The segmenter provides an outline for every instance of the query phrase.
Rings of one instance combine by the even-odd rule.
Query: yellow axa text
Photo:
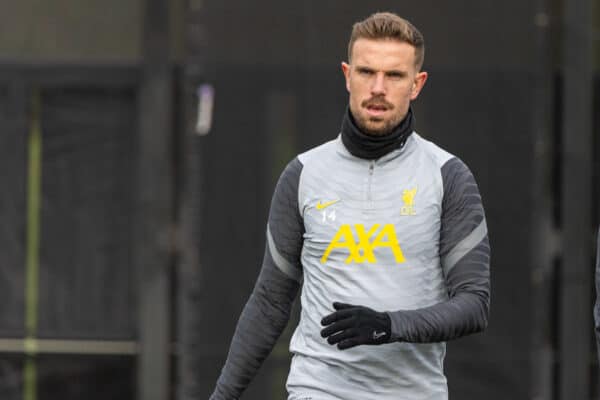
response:
[[[346,264],[353,263],[376,263],[377,260],[373,251],[378,248],[388,248],[393,254],[397,263],[401,263],[405,262],[405,258],[398,242],[396,232],[393,224],[375,224],[370,229],[366,230],[363,224],[355,224],[353,230],[350,224],[343,224],[339,229],[331,241],[321,259],[321,263],[325,263],[333,249],[348,249],[349,255],[345,261]],[[355,231],[358,241],[355,240]]]

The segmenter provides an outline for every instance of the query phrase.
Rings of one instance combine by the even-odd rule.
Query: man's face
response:
[[[342,63],[342,69],[345,76],[347,89],[350,95],[349,103],[350,109],[360,129],[366,134],[377,136],[385,135],[391,132],[403,119],[406,115],[411,101],[417,98],[427,78],[427,73],[417,71],[415,64],[415,48],[407,43],[389,39],[375,40],[360,38],[353,44],[351,64]]]

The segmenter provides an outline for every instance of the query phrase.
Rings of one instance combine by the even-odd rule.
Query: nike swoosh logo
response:
[[[387,335],[387,333],[385,331],[381,332],[374,331],[372,336],[374,340],[376,340],[382,337]]]
[[[318,210],[321,210],[334,204],[340,201],[339,199],[337,200],[333,200],[328,202],[322,203],[319,201],[316,206],[317,211]]]

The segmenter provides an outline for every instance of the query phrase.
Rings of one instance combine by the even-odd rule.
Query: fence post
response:
[[[137,181],[136,233],[134,255],[138,277],[138,305],[139,315],[138,326],[140,349],[138,364],[138,400],[165,400],[169,398],[171,339],[170,269],[172,265],[173,178],[171,145],[172,121],[172,74],[169,57],[169,3],[161,0],[144,0],[142,77],[138,95],[138,147],[139,153]]]

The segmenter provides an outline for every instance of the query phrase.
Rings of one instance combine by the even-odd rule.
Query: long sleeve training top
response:
[[[300,155],[288,164],[277,184],[272,201],[266,233],[266,248],[261,272],[253,292],[240,317],[226,361],[211,399],[215,400],[239,398],[273,347],[288,321],[293,301],[301,288],[301,315],[290,344],[293,358],[287,383],[290,400],[414,399],[447,400],[448,392],[443,367],[446,341],[483,330],[487,324],[490,294],[490,251],[486,221],[479,191],[472,173],[461,160],[413,132],[402,147],[374,160],[358,158],[347,150],[340,137]],[[322,317],[333,312],[333,301],[361,305],[389,314],[392,324],[392,342],[378,346],[360,346],[342,351],[330,345],[320,335]]]

